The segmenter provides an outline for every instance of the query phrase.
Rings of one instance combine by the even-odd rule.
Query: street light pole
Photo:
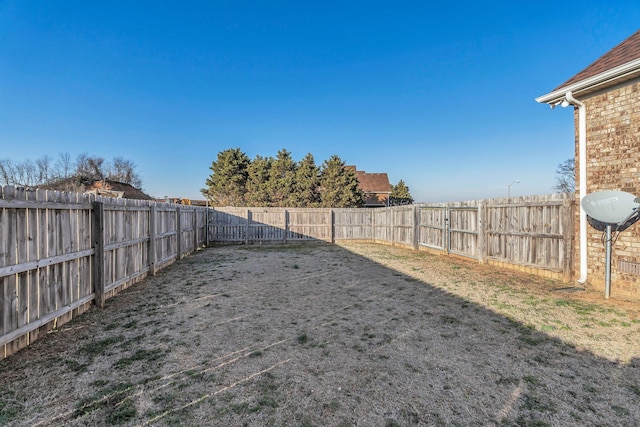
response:
[[[508,198],[510,198],[510,189],[513,184],[520,183],[520,181],[519,180],[515,180],[510,184],[508,186]]]

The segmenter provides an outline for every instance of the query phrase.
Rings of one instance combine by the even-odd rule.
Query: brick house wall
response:
[[[576,201],[594,192],[606,190],[618,190],[640,196],[640,175],[638,171],[640,163],[640,30],[638,30],[572,77],[545,95],[536,98],[536,102],[548,104],[552,108],[574,106],[576,173]],[[613,235],[611,271],[611,296],[640,299],[640,221]],[[577,208],[575,233],[576,237],[574,267],[581,280],[586,279],[587,286],[604,290],[605,285],[606,253],[603,224],[596,228],[580,222],[581,214]],[[586,173],[580,170],[580,154],[584,154]],[[586,126],[584,135],[580,135],[580,122]],[[584,153],[580,153],[582,141],[586,145]],[[586,239],[585,249],[581,243],[582,238]]]
[[[587,143],[587,193],[603,190],[621,190],[640,197],[640,79],[635,79],[616,86],[580,99],[586,106]],[[640,298],[640,221],[618,234],[612,248],[611,281],[611,295],[615,297],[625,297]],[[605,290],[605,249],[602,232],[588,225],[588,281],[588,285],[599,290]],[[574,109],[574,117],[576,141],[576,159],[578,158],[578,110]],[[576,210],[576,236],[579,236],[579,210]],[[576,160],[576,180],[579,186],[580,169]],[[576,254],[579,250],[579,239],[576,239]],[[576,256],[575,271],[580,270]]]

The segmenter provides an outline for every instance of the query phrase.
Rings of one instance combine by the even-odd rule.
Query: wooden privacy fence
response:
[[[36,190],[0,186],[0,340],[1,358],[13,353],[56,326],[87,310],[93,301],[100,306],[120,289],[138,281],[207,243],[207,208],[131,200],[104,198],[83,194]]]
[[[418,206],[418,246],[476,259],[483,263],[516,266],[533,273],[569,280],[573,273],[574,212],[576,204],[573,195],[561,194],[549,195],[435,204]]]
[[[329,242],[348,241],[369,241],[434,251],[476,259],[480,262],[506,266],[515,266],[533,273],[569,280],[572,275],[574,195],[552,194],[550,195],[444,203],[424,204],[386,208],[344,209],[227,208],[217,208],[210,215],[211,241],[246,243],[261,243],[321,240]]]
[[[529,272],[569,280],[572,274],[573,220],[576,203],[572,195],[556,195],[363,209],[208,208],[142,201],[105,198],[82,194],[0,187],[0,342],[1,358],[13,353],[58,325],[87,310],[93,302],[100,307],[119,290],[151,274],[210,242],[260,243],[361,241],[382,243],[473,258],[480,262],[524,269]]]

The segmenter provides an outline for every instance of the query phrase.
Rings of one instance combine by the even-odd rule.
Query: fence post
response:
[[[419,248],[419,232],[420,234],[419,223],[420,219],[419,214],[419,209],[418,205],[413,205],[413,250],[418,250]]]
[[[449,218],[450,214],[449,209],[449,203],[445,203],[444,215],[444,219],[443,238],[444,248],[448,256],[450,253],[450,247],[449,240],[450,232],[449,234],[450,225]]]
[[[94,252],[93,263],[93,283],[96,305],[102,309],[105,305],[105,287],[104,264],[104,206],[102,202],[94,201],[92,205],[93,226],[92,228]]]
[[[375,216],[373,210],[373,208],[366,208],[368,211],[371,217],[370,221],[371,225],[371,241],[374,242],[376,241],[375,228]]]
[[[399,225],[397,223],[398,214],[398,210],[393,208],[384,208],[390,211],[391,217],[391,237],[390,235],[392,245],[395,245],[399,242],[396,242],[396,236],[400,233],[397,233]]]
[[[208,206],[206,207],[205,208],[205,216],[204,220],[205,224],[205,246],[208,247],[209,245],[209,210]]]
[[[177,255],[176,260],[180,260],[181,259],[182,249],[182,231],[181,208],[178,204],[176,207],[176,225],[177,247]]]
[[[245,231],[245,245],[247,245],[249,244],[249,240],[250,224],[252,218],[252,214],[250,209],[247,209],[247,217]]]
[[[198,234],[197,215],[198,213],[195,207],[192,207],[191,211],[192,213],[192,218],[193,240],[193,251],[196,251],[198,248]]]
[[[284,217],[284,228],[283,243],[287,244],[286,243],[287,241],[287,237],[289,229],[289,211],[286,209],[285,208],[283,213]]]
[[[149,207],[149,246],[148,251],[149,267],[150,275],[155,276],[157,272],[156,267],[156,215],[156,205],[152,203]]]
[[[478,259],[479,263],[484,264],[486,259],[486,246],[485,239],[486,241],[485,230],[485,207],[483,203],[479,202],[477,207],[478,211],[477,215],[478,215],[477,221],[478,221],[477,227],[478,237],[477,245],[478,255]]]
[[[330,209],[329,224],[329,228],[330,228],[329,232],[330,236],[330,241],[331,243],[335,243],[335,213],[333,209]]]

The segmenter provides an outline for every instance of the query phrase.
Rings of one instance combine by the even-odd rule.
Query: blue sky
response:
[[[573,117],[571,109],[551,109],[533,100],[561,84],[636,31],[640,20],[640,1],[486,1],[482,2],[380,1],[112,1],[108,2],[0,0],[0,159],[23,160],[68,153],[74,158],[81,152],[110,159],[119,156],[134,162],[144,182],[143,189],[152,196],[198,198],[218,152],[238,147],[250,156],[274,156],[284,147],[298,160],[311,153],[319,164],[334,154],[363,171],[388,173],[392,185],[404,179],[416,201],[451,201],[506,196],[510,182],[512,195],[552,194],[557,165],[573,155]]]

